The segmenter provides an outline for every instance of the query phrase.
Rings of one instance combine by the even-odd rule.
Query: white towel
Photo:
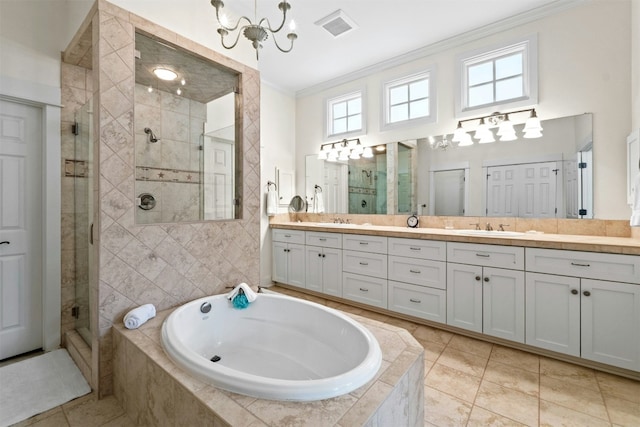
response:
[[[130,311],[125,315],[124,320],[124,324],[127,329],[135,329],[143,324],[156,315],[156,310],[154,304],[145,304]]]
[[[251,289],[249,285],[243,282],[235,287],[232,291],[227,294],[226,296],[228,300],[233,300],[233,299],[239,292],[241,288],[243,290],[246,297],[249,302],[253,302],[257,297],[257,294]]]
[[[275,186],[269,185],[267,193],[267,216],[273,216],[277,214],[278,198],[277,192]]]
[[[640,226],[640,172],[636,176],[632,189],[632,215],[630,221],[630,226]]]
[[[323,193],[321,192],[316,192],[314,200],[314,213],[324,213],[325,208],[324,207]]]

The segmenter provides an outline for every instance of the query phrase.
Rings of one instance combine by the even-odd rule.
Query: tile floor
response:
[[[408,329],[425,348],[425,426],[579,426],[640,426],[640,382],[627,379],[474,339],[319,298],[278,287],[271,289]],[[113,396],[99,401],[93,394],[75,400],[18,424],[17,426],[55,427],[134,426]]]

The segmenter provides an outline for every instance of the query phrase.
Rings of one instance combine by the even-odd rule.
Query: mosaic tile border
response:
[[[138,181],[167,182],[197,184],[201,184],[201,175],[199,171],[181,170],[165,168],[160,168],[137,166],[136,169],[136,175],[135,179]]]

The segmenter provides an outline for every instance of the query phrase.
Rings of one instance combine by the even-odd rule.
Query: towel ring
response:
[[[314,188],[316,193],[320,192],[321,193],[323,191],[321,186],[317,185],[315,185]]]
[[[273,185],[274,186],[276,191],[277,191],[277,186],[274,182],[270,181],[268,181],[267,183],[267,187],[268,189],[270,185]]]

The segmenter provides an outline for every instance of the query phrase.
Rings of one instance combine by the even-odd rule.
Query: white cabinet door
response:
[[[287,243],[274,241],[272,245],[273,250],[272,269],[272,280],[276,282],[293,285],[301,287],[305,287],[305,254],[304,245]]]
[[[323,248],[323,265],[322,270],[323,292],[327,294],[342,297],[342,249]]]
[[[288,274],[287,269],[288,251],[287,253],[288,244],[274,241],[272,247],[273,248],[272,253],[273,260],[272,261],[272,280],[275,282],[284,283],[288,283]]]
[[[288,284],[305,288],[305,246],[297,244],[288,244],[288,264],[287,268],[288,276]]]
[[[306,262],[306,288],[312,290],[319,292],[322,292],[323,286],[323,261],[322,254],[323,248],[314,246],[306,246],[305,250]]]
[[[575,356],[580,356],[580,278],[526,272],[526,344]]]
[[[583,358],[637,371],[640,371],[640,286],[630,284],[582,279],[581,286],[581,354]]]
[[[524,272],[485,267],[483,271],[483,333],[517,342],[524,343],[525,333],[525,297]]]
[[[482,332],[482,267],[463,264],[447,263],[447,324],[476,332]]]

